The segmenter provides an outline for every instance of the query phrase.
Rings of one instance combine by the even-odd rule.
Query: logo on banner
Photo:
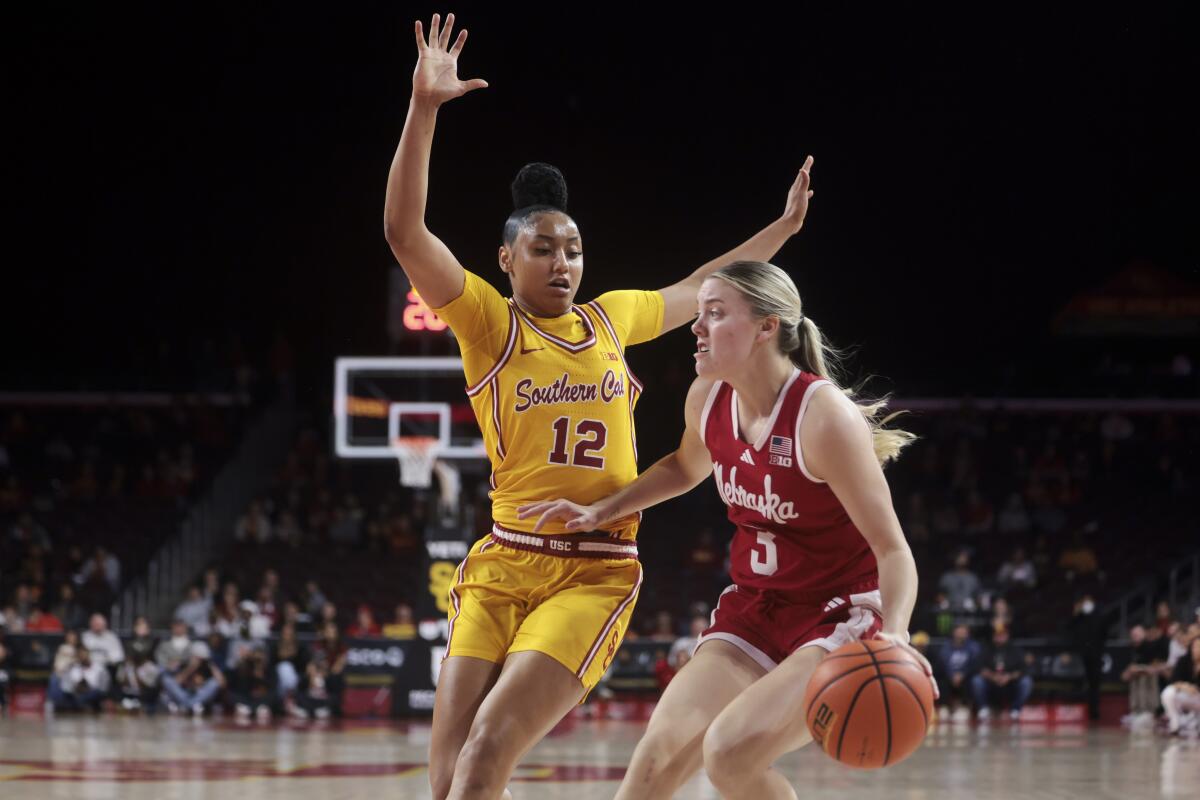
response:
[[[466,557],[469,549],[467,543],[462,541],[431,541],[426,543],[429,559],[459,561]]]
[[[347,665],[354,667],[389,667],[398,669],[404,664],[404,653],[400,647],[393,646],[388,648],[355,647],[348,650],[347,655]]]

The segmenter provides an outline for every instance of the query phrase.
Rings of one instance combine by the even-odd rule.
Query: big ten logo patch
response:
[[[606,671],[612,663],[614,657],[621,638],[621,631],[619,627],[614,627],[608,643],[606,653],[602,663],[602,668]]]
[[[814,716],[811,728],[815,741],[824,742],[830,728],[833,724],[836,718],[836,714],[823,702]]]
[[[429,590],[436,604],[437,609],[443,613],[449,610],[449,589],[454,577],[456,567],[452,562],[444,561],[435,561],[430,563],[429,570]]]

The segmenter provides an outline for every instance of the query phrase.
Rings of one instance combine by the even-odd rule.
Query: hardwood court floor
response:
[[[111,800],[281,798],[292,800],[429,798],[425,760],[429,729],[426,723],[236,725],[231,719],[60,716],[53,719],[0,719],[0,798],[103,798]],[[1000,798],[1115,800],[1200,797],[1200,743],[1118,730],[997,724],[989,728],[943,725],[935,728],[920,751],[901,765],[873,772],[847,770],[811,747],[783,758],[779,765],[803,796],[845,799]],[[611,798],[644,725],[630,722],[568,721],[531,753],[510,786],[516,800]],[[708,780],[698,775],[677,796],[683,798],[717,798]],[[821,792],[804,792],[807,783]]]

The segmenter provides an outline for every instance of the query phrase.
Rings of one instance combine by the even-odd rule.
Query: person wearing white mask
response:
[[[183,619],[176,619],[172,622],[171,631],[171,636],[160,643],[155,651],[155,660],[166,674],[174,674],[178,672],[189,658],[192,641],[188,634],[188,625]]]

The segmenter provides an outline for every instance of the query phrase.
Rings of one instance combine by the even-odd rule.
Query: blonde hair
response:
[[[770,263],[753,261],[737,261],[718,270],[709,277],[723,281],[738,291],[750,305],[753,313],[760,318],[775,316],[780,320],[777,339],[778,347],[798,368],[830,381],[855,403],[870,427],[874,452],[881,465],[898,457],[903,448],[915,441],[916,435],[904,430],[884,428],[887,423],[904,412],[896,412],[880,418],[888,403],[889,395],[876,399],[859,398],[856,390],[843,387],[845,354],[826,339],[814,321],[803,313],[801,299],[793,281],[785,271]]]

